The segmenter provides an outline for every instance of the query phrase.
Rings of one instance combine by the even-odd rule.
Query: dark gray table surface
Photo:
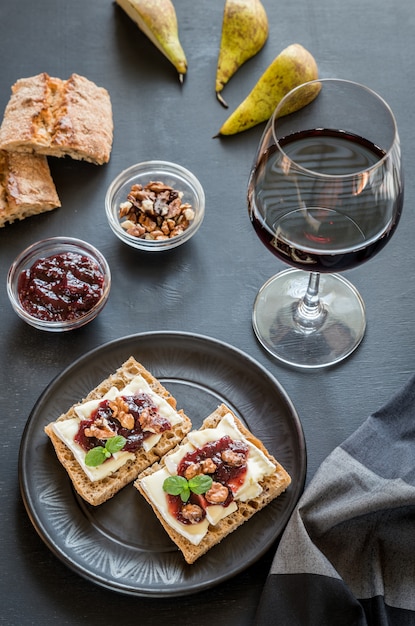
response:
[[[237,625],[251,624],[272,556],[272,550],[247,570],[223,584],[196,595],[172,599],[137,598],[106,591],[72,572],[50,552],[34,529],[23,506],[18,484],[18,455],[21,436],[32,407],[49,382],[78,357],[101,344],[134,333],[157,330],[179,330],[202,334],[227,342],[249,354],[267,368],[285,388],[299,413],[308,447],[308,482],[323,459],[410,378],[415,366],[415,275],[409,262],[415,234],[413,207],[415,190],[413,146],[415,141],[415,6],[412,0],[298,0],[294,3],[263,0],[270,20],[270,37],[263,51],[240,70],[223,92],[231,109],[242,100],[272,59],[288,44],[298,42],[313,52],[323,77],[335,76],[363,82],[380,93],[394,109],[400,130],[406,174],[405,210],[398,231],[378,257],[346,275],[361,291],[366,304],[368,324],[365,340],[351,358],[332,369],[313,372],[294,371],[277,364],[259,347],[251,327],[251,308],[257,291],[266,279],[284,267],[260,243],[249,224],[246,205],[246,181],[263,125],[231,138],[213,139],[228,114],[215,99],[214,85],[222,19],[223,1],[175,0],[181,38],[190,66],[184,85],[180,88],[175,70],[111,0],[23,0],[19,3],[3,0],[0,6],[0,110],[4,110],[14,80],[44,71],[65,79],[74,71],[109,89],[113,105],[115,132],[111,162],[103,168],[70,160],[51,160],[51,168],[62,203],[62,209],[0,229],[0,296],[1,422],[0,523],[2,559],[0,574],[0,622],[9,625],[49,624],[74,625],[183,623]],[[114,278],[109,302],[99,318],[81,331],[59,335],[42,333],[27,326],[14,315],[6,295],[6,273],[17,252],[38,239],[57,235],[79,236],[98,246],[108,259]],[[150,159],[174,160],[191,169],[200,179],[206,191],[206,217],[200,232],[182,248],[157,257],[130,250],[115,238],[106,223],[104,203],[105,190],[116,173],[135,162]]]

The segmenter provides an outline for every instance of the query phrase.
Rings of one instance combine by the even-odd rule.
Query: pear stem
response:
[[[218,100],[223,107],[224,105],[224,108],[228,108],[228,104],[227,103],[222,96],[220,92],[216,92],[216,95]]]

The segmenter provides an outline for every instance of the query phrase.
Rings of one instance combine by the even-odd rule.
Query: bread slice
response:
[[[113,128],[112,109],[109,92],[86,78],[75,73],[68,79],[52,78],[45,72],[34,76],[17,80],[12,87],[12,93],[6,108],[0,130],[0,149],[16,152],[32,152],[57,157],[69,156],[75,159],[88,161],[97,164],[109,162],[113,138]]]
[[[4,227],[8,223],[12,223],[17,220],[22,220],[31,216],[55,209],[61,205],[50,171],[46,156],[38,155],[0,151],[0,227]]]
[[[51,439],[58,458],[68,473],[75,489],[80,496],[92,505],[96,506],[104,502],[113,496],[126,485],[131,482],[146,468],[158,460],[171,449],[179,443],[191,428],[191,421],[182,410],[176,411],[176,401],[166,388],[141,364],[136,361],[134,357],[130,357],[126,362],[88,394],[82,402],[73,405],[66,413],[61,415],[55,422],[59,422],[77,417],[76,408],[81,406],[89,400],[100,399],[114,386],[121,391],[137,376],[141,376],[148,384],[152,392],[164,399],[176,412],[180,419],[171,429],[163,432],[158,442],[147,453],[142,447],[134,453],[134,458],[129,460],[121,467],[109,475],[98,480],[91,480],[87,475],[69,447],[61,440],[54,430],[55,421],[45,426],[45,432]]]
[[[196,544],[183,535],[170,525],[166,510],[162,511],[157,503],[158,497],[167,499],[166,495],[161,496],[162,487],[156,489],[159,493],[157,495],[147,477],[154,477],[155,473],[161,470],[161,475],[166,476],[166,460],[168,461],[170,455],[177,455],[178,450],[187,444],[192,434],[187,435],[179,445],[159,462],[142,472],[134,483],[134,485],[152,507],[155,514],[172,540],[182,552],[186,562],[191,564],[235,530],[282,493],[289,486],[291,479],[289,475],[281,465],[266,449],[262,442],[255,437],[225,405],[221,404],[212,414],[205,419],[199,431],[217,427],[226,416],[231,419],[242,436],[270,461],[272,469],[270,474],[263,476],[259,483],[262,491],[254,497],[250,497],[244,501],[235,499],[238,508],[214,525],[209,524],[206,533],[200,541]]]

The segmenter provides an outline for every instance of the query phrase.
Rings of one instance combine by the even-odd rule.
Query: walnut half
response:
[[[113,414],[113,417],[117,419],[123,428],[131,430],[135,427],[135,420],[133,415],[129,412],[129,408],[127,402],[120,397],[116,397],[114,401],[109,401],[108,405],[111,410]]]

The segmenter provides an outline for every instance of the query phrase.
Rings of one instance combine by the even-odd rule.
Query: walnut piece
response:
[[[131,430],[135,427],[135,420],[133,415],[129,412],[129,408],[127,402],[120,397],[116,397],[115,400],[107,402],[113,414],[113,417],[117,419],[120,423],[122,427]]]
[[[209,457],[197,463],[190,463],[187,467],[184,472],[184,477],[189,480],[197,475],[202,474],[212,474],[216,471],[217,467],[212,458]]]
[[[221,504],[225,502],[228,496],[229,492],[228,488],[224,485],[218,482],[213,482],[211,488],[205,493],[205,497],[207,501],[211,504]]]
[[[190,203],[182,203],[183,193],[160,181],[151,181],[146,185],[136,184],[132,186],[126,200],[120,204],[119,213],[122,228],[129,234],[142,239],[155,240],[167,240],[183,233],[194,219],[195,213]]]
[[[246,463],[246,459],[244,454],[233,451],[229,449],[225,449],[221,454],[221,458],[223,462],[232,467],[240,467]]]
[[[190,522],[191,524],[195,524],[199,522],[203,519],[203,512],[202,508],[194,504],[188,503],[183,506],[181,510],[181,515],[182,513],[183,518]]]
[[[115,436],[116,434],[110,427],[106,419],[104,418],[99,418],[88,427],[85,429],[84,433],[86,437],[94,437],[98,439],[105,440],[109,439]]]
[[[147,407],[143,409],[140,413],[139,418],[139,422],[141,427],[143,431],[147,431],[156,434],[160,434],[166,430],[166,426],[170,429],[171,425],[169,421],[160,417],[159,411],[154,411]]]

